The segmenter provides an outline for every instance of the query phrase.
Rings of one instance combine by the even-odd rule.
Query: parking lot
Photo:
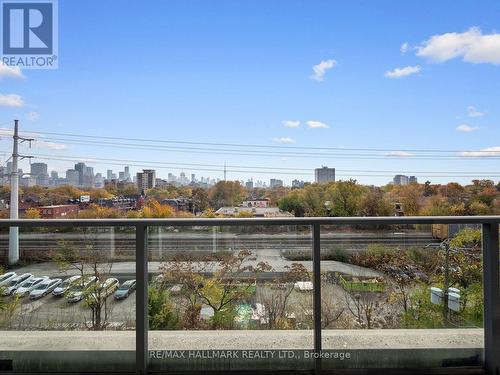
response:
[[[56,297],[50,294],[36,300],[30,300],[27,296],[20,299],[14,310],[7,328],[20,330],[29,329],[39,329],[43,330],[60,329],[72,329],[85,328],[90,326],[91,316],[91,310],[84,301],[73,303],[68,303],[64,297]],[[106,309],[106,319],[108,328],[127,329],[135,326],[135,291],[129,297],[123,300],[116,301],[111,294],[106,300],[105,308],[103,308],[103,317]],[[14,297],[1,297],[8,301],[14,301]],[[120,284],[128,279],[125,278],[119,278]]]

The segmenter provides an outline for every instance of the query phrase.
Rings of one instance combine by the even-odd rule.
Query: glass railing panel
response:
[[[18,265],[3,270],[2,275],[14,271],[18,280],[26,278],[24,282],[15,283],[15,278],[0,284],[1,293],[0,328],[1,332],[0,353],[3,366],[16,372],[60,372],[135,371],[135,293],[134,289],[135,271],[135,227],[43,227],[45,228],[19,229],[19,243],[20,261]],[[8,254],[8,231],[4,229],[0,234],[0,241],[3,253]]]
[[[480,237],[481,233],[479,225],[360,225],[356,226],[323,226],[321,231],[322,245],[322,336],[323,356],[322,367],[327,368],[431,368],[482,365],[484,347],[482,262]]]
[[[154,227],[149,230],[151,281],[149,285],[150,311],[149,352],[151,370],[215,370],[255,370],[312,369],[313,361],[304,358],[303,353],[313,349],[312,312],[312,265],[309,259],[312,246],[310,226],[260,226],[193,227]],[[290,257],[291,253],[301,253],[296,257]]]

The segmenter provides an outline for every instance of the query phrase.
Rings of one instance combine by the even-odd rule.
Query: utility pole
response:
[[[449,309],[448,305],[449,297],[448,291],[449,287],[449,260],[450,246],[448,240],[445,243],[445,258],[444,279],[443,302],[443,321],[446,328],[449,327]]]
[[[19,182],[18,167],[18,159],[30,158],[33,156],[21,156],[18,152],[19,139],[22,142],[27,141],[31,144],[32,139],[28,138],[19,137],[18,130],[18,120],[14,120],[13,150],[12,157],[11,179],[10,204],[10,219],[18,219]],[[9,253],[8,260],[10,265],[16,264],[19,260],[19,227],[10,227],[9,234]]]
[[[224,181],[227,181],[226,178],[227,175],[226,162],[224,162]]]

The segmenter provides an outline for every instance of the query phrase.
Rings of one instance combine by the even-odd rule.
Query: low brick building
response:
[[[45,206],[37,207],[40,213],[42,219],[47,219],[65,218],[67,217],[76,216],[79,211],[79,206],[75,204],[76,205],[59,205]]]

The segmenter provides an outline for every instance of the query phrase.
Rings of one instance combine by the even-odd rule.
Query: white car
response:
[[[4,296],[8,296],[12,295],[14,291],[26,281],[32,279],[33,275],[30,273],[25,273],[12,278],[10,281],[3,285],[2,295]]]
[[[105,295],[108,296],[116,291],[119,287],[119,280],[115,278],[108,278],[101,284],[101,288],[105,290]]]
[[[73,285],[68,291],[66,295],[67,301],[71,303],[78,302],[84,298],[84,294],[97,282],[97,278],[94,276],[88,276]]]
[[[50,278],[47,275],[42,277],[35,277],[31,279],[26,281],[21,285],[20,285],[14,293],[14,295],[20,298],[24,297],[25,296],[31,292],[38,284]]]
[[[13,278],[17,276],[16,272],[9,272],[0,276],[0,286],[2,286],[6,284]]]
[[[72,276],[66,279],[57,287],[53,290],[52,294],[55,296],[61,296],[69,290],[71,286],[75,285],[81,278],[80,274],[75,276]]]
[[[38,299],[52,292],[58,285],[62,283],[62,279],[57,278],[55,279],[49,279],[44,281],[39,284],[30,292],[29,297],[31,299]]]

